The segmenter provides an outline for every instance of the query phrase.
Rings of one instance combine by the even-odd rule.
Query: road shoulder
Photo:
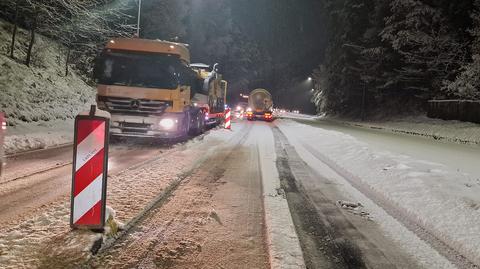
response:
[[[422,116],[380,121],[358,121],[340,118],[330,117],[323,118],[313,117],[291,117],[287,116],[284,118],[290,118],[302,123],[315,122],[323,122],[327,123],[378,131],[382,132],[427,138],[433,140],[449,142],[460,144],[480,145],[480,124],[456,121],[449,121],[437,119],[433,119]]]

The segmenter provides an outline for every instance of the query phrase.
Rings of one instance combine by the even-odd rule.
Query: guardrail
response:
[[[428,103],[428,107],[427,116],[431,118],[437,118],[445,120],[456,120],[463,121],[467,122],[480,123],[480,100],[429,100]]]

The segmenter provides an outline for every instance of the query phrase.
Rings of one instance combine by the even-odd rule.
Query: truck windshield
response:
[[[174,55],[146,53],[129,52],[125,51],[104,51],[96,60],[94,74],[97,83],[109,85],[134,86],[139,87],[169,89],[176,89],[179,84],[186,85],[190,79],[190,74],[186,74],[186,66],[182,64],[179,58]]]

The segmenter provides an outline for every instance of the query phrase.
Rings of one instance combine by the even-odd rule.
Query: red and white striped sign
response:
[[[231,112],[230,108],[227,108],[225,112],[225,129],[231,129]]]
[[[81,116],[77,116],[75,124],[74,158],[73,169],[71,223],[72,227],[103,228],[105,211],[106,187],[107,162],[108,144],[108,119],[99,117]]]
[[[1,127],[0,132],[3,134],[5,131],[7,127],[6,126],[6,120],[4,112],[0,112],[0,119]]]

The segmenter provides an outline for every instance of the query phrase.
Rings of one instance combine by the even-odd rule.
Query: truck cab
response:
[[[191,101],[195,91],[201,90],[197,74],[189,67],[190,61],[190,55],[187,46],[183,44],[165,41],[133,38],[119,38],[110,40],[96,60],[94,71],[94,76],[97,83],[97,104],[99,108],[109,111],[112,115],[110,131],[112,136],[154,137],[161,138],[176,138],[185,136],[189,133],[203,132],[204,124],[204,115],[202,111],[194,106]]]

